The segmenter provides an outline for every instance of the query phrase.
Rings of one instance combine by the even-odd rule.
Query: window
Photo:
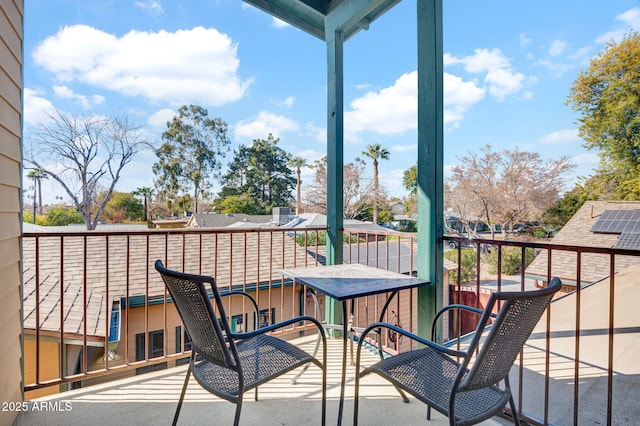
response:
[[[181,326],[176,326],[176,353],[179,353],[183,351],[182,344],[184,340],[184,351],[188,351],[191,350],[191,340],[189,335],[185,328],[184,332]],[[176,360],[176,365],[181,365],[185,364],[189,362],[190,357],[186,357],[180,358]]]
[[[269,313],[269,309],[264,309],[259,311],[259,319],[258,317],[259,324],[259,328],[265,327],[275,323],[275,308],[271,308],[270,316]]]
[[[164,333],[162,329],[148,332],[148,359],[164,356]],[[140,333],[136,335],[136,361],[140,361],[145,360],[145,333]],[[136,369],[136,374],[140,374],[151,371],[154,371],[167,368],[167,362],[158,364],[142,367]]]
[[[243,314],[240,314],[232,316],[231,321],[231,332],[234,333],[240,333],[244,332],[244,321]]]
[[[176,326],[176,353],[179,353],[183,351],[182,345],[182,341],[184,341],[184,351],[188,351],[191,350],[191,340],[189,335],[186,329],[182,332],[182,326]]]

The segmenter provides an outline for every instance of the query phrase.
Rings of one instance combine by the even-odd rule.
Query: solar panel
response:
[[[640,210],[605,210],[602,214],[591,228],[591,232],[598,233],[609,233],[616,234],[629,233],[640,234]]]
[[[640,250],[640,233],[625,233],[621,234],[617,241],[613,247],[613,248],[624,249]]]

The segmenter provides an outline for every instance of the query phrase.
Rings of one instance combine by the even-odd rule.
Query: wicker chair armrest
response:
[[[257,303],[253,297],[248,293],[243,291],[237,290],[233,290],[235,291],[223,292],[225,293],[220,293],[220,297],[223,298],[229,296],[240,295],[248,298],[254,308],[254,320],[256,324],[257,322],[259,311],[259,309]]]
[[[460,304],[451,304],[440,309],[436,314],[432,322],[431,335],[431,339],[435,339],[435,330],[437,323],[437,321],[441,318],[443,314],[449,311],[454,309],[463,310],[481,315],[484,313],[484,310],[466,305]],[[494,318],[498,315],[494,313],[491,313],[490,316]]]
[[[391,330],[397,333],[426,346],[428,346],[438,351],[454,357],[466,357],[467,352],[455,350],[419,336],[390,323],[378,322],[372,324],[365,329],[362,334],[358,346],[358,351],[359,351],[367,335],[377,329],[384,328]]]
[[[241,339],[248,338],[267,333],[287,326],[299,322],[304,321],[308,321],[313,323],[317,327],[319,331],[322,336],[323,340],[325,339],[325,332],[322,323],[315,318],[310,316],[300,316],[298,317],[292,318],[279,323],[273,324],[269,326],[263,327],[256,330],[250,332],[240,333],[233,333],[232,336],[235,339]]]

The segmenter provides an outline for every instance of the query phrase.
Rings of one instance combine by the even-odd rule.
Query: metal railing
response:
[[[188,354],[189,344],[161,282],[152,265],[159,258],[170,268],[214,276],[221,289],[255,292],[260,311],[260,322],[280,321],[293,314],[317,311],[305,289],[293,290],[292,283],[279,274],[279,269],[324,263],[325,247],[321,239],[324,228],[297,230],[276,228],[247,230],[159,230],[132,232],[27,233],[23,234],[25,343],[25,369],[30,375],[25,378],[25,391],[35,391],[65,384],[111,379],[155,366],[178,362]],[[491,291],[524,289],[547,282],[555,274],[563,280],[565,296],[553,304],[519,358],[512,381],[520,417],[533,424],[579,424],[586,415],[594,422],[612,425],[632,397],[624,391],[628,381],[638,380],[634,368],[622,363],[623,338],[640,338],[640,319],[626,311],[638,292],[630,292],[622,297],[617,292],[626,291],[624,269],[640,263],[639,251],[607,248],[557,245],[541,242],[519,242],[446,236],[441,241],[447,252],[450,243],[470,249],[471,255],[458,250],[445,267],[444,304],[462,301],[481,307]],[[347,227],[344,231],[344,262],[370,265],[410,275],[416,272],[417,235],[390,231],[373,233]],[[417,291],[401,292],[388,309],[385,320],[417,332]],[[355,306],[356,323],[364,324],[376,321],[386,298],[382,295],[359,299]],[[249,307],[230,300],[227,313],[237,328],[255,326],[248,315]],[[454,339],[468,331],[462,318],[454,317],[445,322],[446,335]],[[411,349],[394,335],[384,335],[382,344],[389,353]],[[517,274],[506,274],[505,262],[520,263]],[[559,419],[569,398],[570,420]],[[115,312],[119,314],[120,339],[110,339],[118,324]],[[531,250],[537,259],[528,267],[526,259]],[[593,292],[598,293],[597,309],[593,309]],[[594,344],[601,359],[594,361]],[[286,331],[297,333],[305,330],[297,327]],[[605,325],[593,327],[595,318]],[[487,271],[487,265],[493,265],[495,271]],[[513,251],[520,253],[514,262]]]
[[[240,290],[253,293],[260,310],[258,321],[270,323],[280,321],[305,309],[307,302],[302,291],[293,289],[292,283],[279,274],[279,269],[317,264],[324,261],[324,246],[318,244],[321,227],[298,230],[270,228],[245,230],[164,230],[105,232],[24,233],[22,237],[23,253],[23,298],[25,349],[25,392],[63,385],[48,391],[53,392],[76,386],[114,377],[129,370],[141,372],[154,366],[177,362],[189,354],[189,341],[161,280],[153,267],[154,260],[159,259],[170,269],[214,276],[221,291]],[[230,297],[227,312],[234,327],[249,329],[256,326],[250,305]],[[283,333],[303,331],[304,327],[294,325]]]
[[[450,244],[468,249],[474,262],[463,261],[464,250],[455,250],[455,280],[449,284],[450,301],[472,301],[482,309],[483,293],[502,290],[517,290],[544,285],[554,276],[561,278],[564,284],[561,296],[554,301],[518,359],[516,373],[512,373],[512,386],[516,391],[516,400],[520,417],[531,424],[616,424],[629,416],[628,409],[632,404],[628,390],[631,383],[638,383],[636,363],[625,342],[640,338],[640,318],[629,309],[638,305],[640,292],[631,290],[635,287],[634,278],[640,271],[640,251],[599,247],[572,246],[543,243],[445,237],[443,241],[446,248]],[[515,251],[518,263],[516,275],[506,275],[503,269]],[[450,319],[452,339],[464,333],[460,318]],[[527,251],[533,252],[535,259],[527,268]],[[486,263],[493,263],[493,274],[486,274]],[[493,281],[487,284],[487,275],[493,276]],[[462,282],[462,278],[472,276],[468,282]],[[472,270],[470,274],[463,271],[465,267]]]

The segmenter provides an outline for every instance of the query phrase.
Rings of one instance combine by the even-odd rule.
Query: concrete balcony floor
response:
[[[183,382],[186,365],[71,391],[37,400],[56,403],[60,407],[62,401],[68,401],[69,411],[31,411],[21,413],[14,426],[57,425],[169,424],[172,420]],[[240,421],[241,425],[279,426],[286,425],[311,425],[320,423],[321,378],[320,369],[311,366],[294,386],[290,381],[299,369],[259,387],[259,401],[254,401],[252,392],[246,394]],[[434,426],[449,424],[445,417],[434,411],[430,422],[426,422],[426,405],[415,400],[405,405],[389,383],[372,374],[361,381],[361,391],[359,423],[363,425],[405,425],[426,424]],[[208,394],[191,378],[178,424],[185,425],[216,424],[221,425],[232,424],[236,405]],[[340,391],[340,375],[342,344],[341,340],[328,340],[328,358],[327,425],[336,424]],[[347,425],[353,422],[354,368],[348,365],[343,422]],[[303,348],[312,350],[315,339],[307,337],[294,340]],[[495,418],[482,423],[486,425],[505,424],[505,420]],[[367,352],[367,362],[374,362],[378,356]]]

